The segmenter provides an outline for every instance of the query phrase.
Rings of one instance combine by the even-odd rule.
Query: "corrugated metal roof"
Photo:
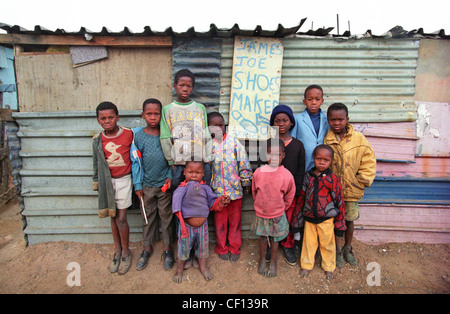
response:
[[[59,28],[53,31],[39,25],[35,26],[34,30],[29,30],[17,25],[11,25],[0,22],[0,29],[4,30],[9,34],[57,35],[83,35],[87,33],[94,35],[111,36],[161,36],[184,37],[206,37],[229,38],[239,35],[242,36],[278,37],[278,38],[297,35],[304,36],[317,36],[322,37],[326,36],[335,37],[350,37],[354,36],[348,30],[341,35],[330,34],[334,27],[320,28],[303,32],[298,31],[307,19],[305,18],[300,21],[299,25],[287,28],[279,23],[276,30],[265,30],[259,25],[249,30],[241,29],[237,23],[232,28],[226,29],[222,28],[218,28],[215,24],[211,24],[209,30],[204,32],[196,31],[194,26],[183,32],[176,32],[170,27],[163,31],[153,31],[150,26],[145,26],[143,32],[134,32],[126,26],[122,31],[114,32],[104,26],[98,33],[82,27],[76,32],[69,32],[63,29]],[[362,35],[358,35],[358,37],[377,38],[437,38],[448,39],[450,36],[445,34],[445,30],[441,29],[435,32],[429,33],[425,33],[422,28],[406,31],[401,26],[397,26],[380,35],[374,35],[370,29]]]

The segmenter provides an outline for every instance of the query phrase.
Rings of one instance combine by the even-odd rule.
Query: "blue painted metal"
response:
[[[389,203],[396,204],[450,205],[450,179],[431,179],[399,177],[395,178],[389,177],[377,177],[373,184],[370,188],[366,188],[364,197],[361,201],[361,203],[374,203],[385,204]]]

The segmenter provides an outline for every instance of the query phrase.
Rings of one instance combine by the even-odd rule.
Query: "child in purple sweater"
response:
[[[184,173],[185,179],[173,193],[172,210],[179,220],[177,227],[178,242],[177,261],[177,270],[172,280],[181,284],[185,261],[189,259],[191,249],[194,248],[196,256],[198,260],[200,270],[206,281],[210,280],[213,276],[207,267],[207,258],[209,255],[209,235],[207,219],[210,211],[219,211],[229,204],[230,200],[229,196],[218,197],[202,180],[204,173],[203,161],[187,161],[185,166]]]

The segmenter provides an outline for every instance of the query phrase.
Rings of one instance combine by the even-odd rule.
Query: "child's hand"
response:
[[[251,187],[249,186],[245,186],[244,189],[244,195],[247,195],[251,193]]]
[[[143,196],[143,190],[137,190],[139,191],[135,191],[135,193],[139,199],[140,200]]]
[[[229,196],[227,195],[223,196],[222,195],[221,201],[223,206],[228,206],[226,205],[230,204],[231,201]]]

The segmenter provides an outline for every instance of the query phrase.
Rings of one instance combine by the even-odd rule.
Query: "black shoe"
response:
[[[301,241],[294,240],[296,241],[294,241],[294,245],[293,249],[294,255],[296,259],[299,259],[301,255],[302,243]]]
[[[281,246],[284,254],[285,256],[286,262],[290,265],[296,265],[296,259],[292,248],[287,248],[283,246]]]
[[[148,252],[144,250],[143,251],[140,256],[140,257],[137,262],[136,269],[137,270],[142,270],[148,265],[148,261],[151,256],[153,252],[153,246],[150,251],[151,252]]]
[[[170,251],[164,251],[162,255],[162,259],[164,260],[164,270],[169,270],[173,267],[175,262],[174,263],[174,258],[172,250],[168,250]]]

